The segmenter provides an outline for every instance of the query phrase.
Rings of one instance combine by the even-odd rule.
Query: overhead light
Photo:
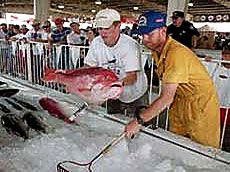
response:
[[[136,6],[132,8],[135,10],[138,10],[140,8]]]
[[[99,0],[98,0],[96,1],[95,2],[96,5],[101,5],[103,3]]]
[[[92,9],[91,12],[94,13],[97,11],[94,9]]]
[[[192,7],[194,4],[192,3],[188,3],[188,6]]]
[[[60,9],[64,9],[64,5],[58,5],[59,10]]]

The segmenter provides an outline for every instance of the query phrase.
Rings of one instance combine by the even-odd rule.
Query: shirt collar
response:
[[[159,65],[162,61],[162,60],[166,58],[169,47],[171,45],[172,39],[169,35],[168,38],[166,42],[165,46],[164,46],[160,56],[159,58],[158,54],[154,51],[152,51],[152,55],[156,64],[157,68]]]

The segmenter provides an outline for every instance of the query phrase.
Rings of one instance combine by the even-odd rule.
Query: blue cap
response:
[[[162,27],[166,25],[166,15],[162,14],[163,13],[152,11],[148,11],[150,12],[147,12],[143,14],[139,17],[138,24],[138,31],[140,35],[147,34],[154,30],[155,29]]]

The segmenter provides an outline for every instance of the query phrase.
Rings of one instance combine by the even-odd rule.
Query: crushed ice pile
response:
[[[0,172],[55,172],[58,162],[65,160],[71,160],[84,163],[93,159],[112,139],[116,137],[122,132],[124,127],[123,125],[98,116],[91,112],[85,111],[78,117],[79,125],[75,125],[67,124],[62,121],[51,116],[46,112],[41,111],[36,114],[43,117],[46,122],[49,126],[49,134],[39,134],[30,130],[30,139],[25,141],[21,138],[7,134],[4,128],[0,124]],[[133,140],[124,139],[116,145],[103,157],[92,165],[93,172],[160,172],[186,172],[201,171],[199,172],[212,171],[230,171],[230,167],[225,165],[206,163],[204,162],[211,162],[215,160],[205,160],[204,156],[199,159],[199,156],[191,153],[191,161],[185,158],[188,154],[189,151],[180,150],[177,146],[169,144],[164,144],[164,140],[147,136],[142,133]],[[30,91],[30,93],[27,92],[29,101],[35,103],[40,96],[41,95]],[[69,165],[70,172],[87,172],[87,168],[81,168],[71,165]],[[70,104],[70,112],[70,114],[74,111]],[[64,105],[68,107],[68,102]],[[34,99],[30,99],[32,95]]]

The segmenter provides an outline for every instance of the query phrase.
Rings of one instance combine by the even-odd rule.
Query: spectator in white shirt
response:
[[[230,108],[230,94],[229,90],[230,82],[230,63],[220,63],[222,64],[216,68],[214,75],[213,73],[214,80],[217,90],[221,106],[221,122],[223,125],[225,114],[227,109]],[[224,48],[223,52],[222,50],[222,60],[228,61],[230,62],[230,50],[227,49],[227,48]],[[230,112],[229,110],[228,121],[227,119],[227,124],[230,125]]]
[[[6,23],[2,23],[0,26],[1,30],[0,28],[0,39],[8,39],[9,37]]]
[[[43,31],[40,26],[40,21],[36,19],[35,19],[32,21],[32,25],[33,29],[29,31],[28,31],[26,35],[28,40],[37,42],[41,42],[42,38]]]
[[[48,36],[51,32],[51,25],[50,21],[46,20],[43,25],[42,28],[43,29],[42,40],[44,42],[48,42]]]
[[[40,81],[42,71],[41,68],[43,65],[43,56],[42,56],[44,52],[43,51],[43,44],[38,43],[43,41],[42,40],[43,31],[40,26],[41,24],[39,20],[35,19],[32,22],[33,29],[28,32],[27,32],[26,36],[28,41],[39,42],[37,43],[31,43],[31,47],[33,48],[29,50],[33,51],[30,53],[33,54],[33,59],[31,56],[31,64],[32,82],[33,82],[37,83],[41,81],[41,79]]]
[[[67,36],[67,43],[70,45],[83,45],[84,43],[84,39],[86,38],[82,37],[80,30],[80,24],[76,22],[72,22],[70,25],[72,32],[68,35]]]
[[[27,41],[27,35],[26,35],[28,31],[28,27],[27,29],[26,25],[21,25],[20,29],[21,35],[21,36],[20,40],[25,41]]]

